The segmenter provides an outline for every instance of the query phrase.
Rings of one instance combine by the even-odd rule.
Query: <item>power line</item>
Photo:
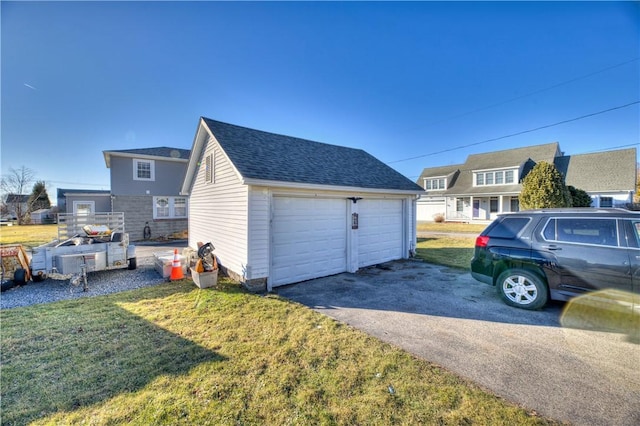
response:
[[[614,107],[604,110],[557,122],[552,124],[540,126],[535,128],[522,131],[506,135],[477,142],[430,153],[403,159],[387,162],[387,164],[392,164],[426,157],[453,151],[461,149],[479,145],[529,133],[548,128],[591,117],[631,106],[640,103],[640,100],[638,100],[627,104]]]
[[[590,73],[567,80],[547,87],[530,92],[502,101],[482,107],[469,111],[454,115],[428,124],[427,126],[438,124],[453,119],[462,117],[509,103],[523,98],[541,93],[547,91],[596,75],[612,69],[620,67],[639,60],[640,56],[630,60],[607,67]]]

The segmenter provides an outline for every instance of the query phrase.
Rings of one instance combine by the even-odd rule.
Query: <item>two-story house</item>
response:
[[[188,230],[188,197],[181,196],[180,192],[189,160],[190,150],[166,147],[103,151],[106,166],[110,169],[111,212],[124,212],[126,229],[132,241],[168,236]]]
[[[519,195],[522,189],[522,181],[535,165],[542,161],[553,164],[565,179],[565,184],[586,191],[592,198],[592,207],[611,207],[622,206],[632,202],[636,183],[636,148],[577,155],[564,155],[557,142],[545,144],[479,154],[469,155],[464,164],[429,168],[425,168],[417,182],[426,191],[417,202],[417,220],[422,221],[433,221],[436,216],[441,215],[448,221],[492,221],[499,213],[519,211]]]

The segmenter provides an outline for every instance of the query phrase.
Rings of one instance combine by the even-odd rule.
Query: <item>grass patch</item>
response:
[[[488,226],[487,224],[473,224],[449,222],[438,223],[434,222],[417,222],[417,231],[428,232],[439,232],[462,233],[478,234]]]
[[[2,424],[11,424],[169,424],[459,424],[504,425],[551,424],[549,420],[532,415],[431,364],[300,305],[271,295],[264,297],[243,292],[237,285],[223,279],[219,290],[198,290],[189,280],[111,295],[1,311],[2,377]]]
[[[49,242],[55,240],[58,236],[57,232],[58,228],[58,224],[50,224],[46,225],[24,225],[4,226],[0,227],[0,244],[22,244],[23,246],[32,248]]]
[[[417,257],[427,262],[463,269],[469,269],[471,259],[474,253],[475,242],[475,238],[445,236],[443,235],[417,239],[416,256]]]

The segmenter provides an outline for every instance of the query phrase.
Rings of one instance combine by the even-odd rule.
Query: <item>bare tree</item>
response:
[[[0,190],[2,194],[2,199],[5,209],[15,215],[20,224],[27,212],[27,208],[26,201],[29,193],[25,194],[30,188],[35,178],[35,172],[25,166],[22,166],[18,169],[10,168],[8,173],[3,175],[0,182]]]

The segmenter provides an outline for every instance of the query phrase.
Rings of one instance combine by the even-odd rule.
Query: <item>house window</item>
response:
[[[490,213],[497,213],[498,211],[498,198],[494,197],[493,196],[490,200]]]
[[[205,162],[205,182],[208,183],[215,183],[215,172],[214,168],[215,166],[214,155],[213,153],[206,155]]]
[[[95,202],[91,201],[73,201],[73,213],[80,216],[83,215],[92,215],[95,211]]]
[[[187,199],[184,197],[173,197],[165,196],[163,197],[153,197],[154,209],[154,213],[153,215],[154,219],[168,219],[187,218]]]
[[[155,167],[154,160],[149,160],[133,159],[133,179],[138,180],[155,181]]]
[[[456,212],[463,212],[464,210],[464,202],[463,198],[456,198]]]
[[[514,170],[497,170],[499,171],[479,172],[475,172],[475,186],[496,185],[513,184],[515,175]]]
[[[446,179],[444,178],[433,178],[429,179],[424,179],[425,187],[426,190],[442,190],[446,189]]]
[[[613,207],[613,198],[611,197],[601,197],[600,200],[600,207],[605,208],[609,208]]]
[[[513,212],[518,212],[519,210],[519,199],[516,197],[512,197],[510,201],[510,211]]]
[[[507,170],[509,171],[505,171],[505,183],[508,184],[514,183],[514,171],[512,170]]]

